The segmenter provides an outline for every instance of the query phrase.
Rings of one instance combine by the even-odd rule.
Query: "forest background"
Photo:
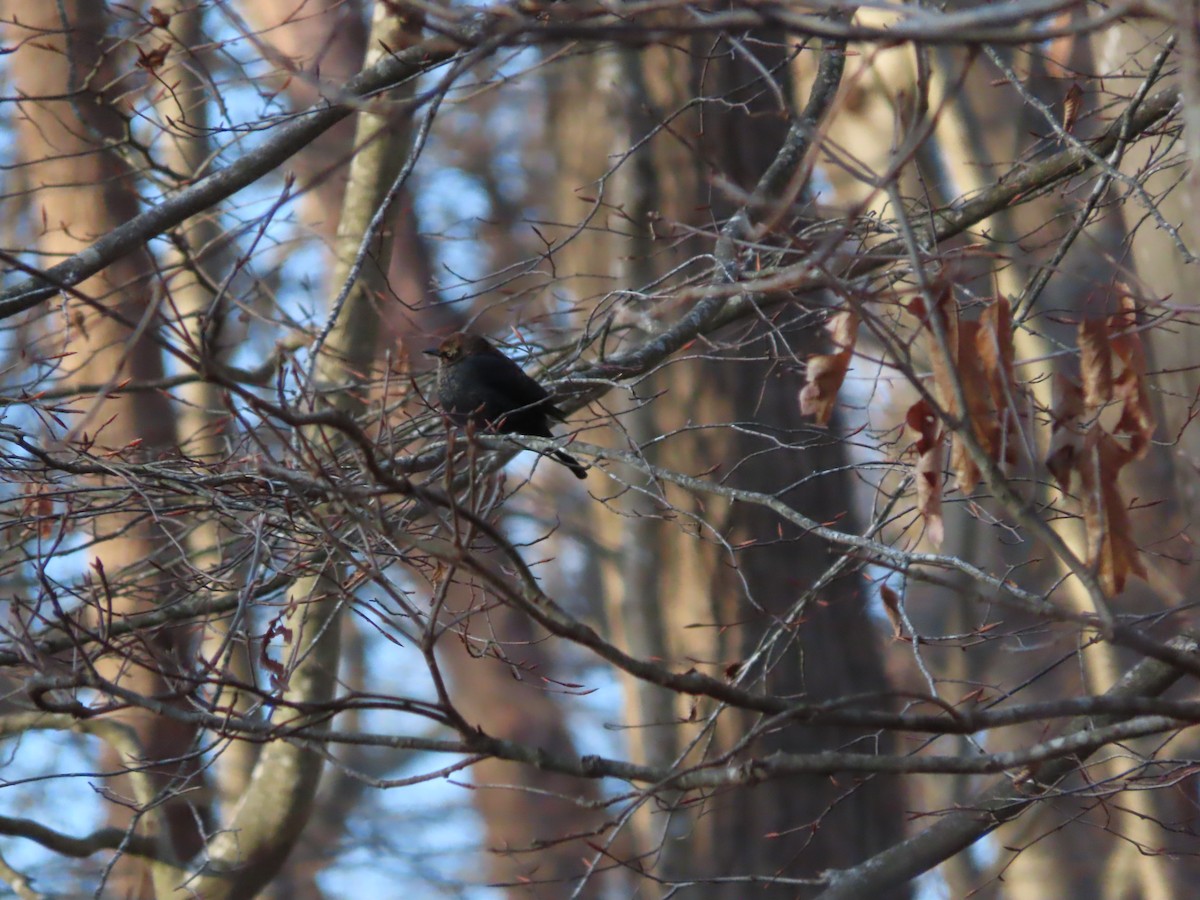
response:
[[[1200,13],[1195,3],[1008,0],[992,3],[538,2],[444,5],[414,0],[182,0],[155,4],[7,0],[2,16],[0,302],[0,877],[15,896],[232,897],[935,897],[1171,898],[1197,880],[1197,643],[1190,630],[1200,462],[1194,252],[1200,185]],[[435,407],[427,348],[457,329],[487,334],[553,392],[570,419],[554,441],[451,428]],[[527,451],[565,446],[590,468],[585,481]]]

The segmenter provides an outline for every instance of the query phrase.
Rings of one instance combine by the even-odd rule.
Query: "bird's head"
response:
[[[450,335],[443,340],[436,349],[428,349],[422,352],[428,355],[436,357],[449,365],[467,357],[480,354],[493,354],[497,352],[490,342],[481,336],[462,332],[458,332]]]

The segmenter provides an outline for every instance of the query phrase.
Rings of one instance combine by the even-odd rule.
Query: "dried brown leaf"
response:
[[[959,354],[959,315],[958,306],[948,285],[947,288],[936,295],[934,309],[921,316],[926,335],[926,345],[934,375],[934,384],[939,402],[952,416],[957,417],[961,414],[956,401],[955,383],[957,379],[956,372]],[[938,317],[944,337],[944,345],[938,338],[933,316]],[[918,305],[915,300],[910,309],[924,311],[924,304]]]
[[[959,311],[950,286],[946,285],[934,298],[935,305],[932,311],[926,311],[925,304],[914,300],[909,309],[921,318],[925,333],[927,350],[933,371],[935,393],[941,406],[954,419],[963,418],[955,385],[961,379],[964,393],[970,405],[972,394],[971,384],[978,388],[981,374],[976,366],[974,371],[963,372],[960,331],[965,331],[973,344],[977,323],[960,323]],[[953,435],[951,454],[951,468],[955,472],[956,486],[965,493],[970,493],[979,479],[980,473],[958,435]],[[934,316],[940,324],[944,340],[938,337]],[[974,421],[973,411],[968,411],[967,420]],[[975,354],[973,350],[968,356],[974,361]]]
[[[1122,403],[1121,417],[1114,429],[1114,434],[1128,436],[1130,449],[1135,458],[1143,458],[1148,451],[1155,429],[1154,407],[1147,386],[1147,367],[1144,347],[1137,329],[1137,310],[1133,299],[1127,291],[1122,293],[1120,311],[1109,319],[1110,343],[1114,356],[1121,361],[1123,368],[1114,380],[1113,397]]]
[[[1079,322],[1077,342],[1080,354],[1080,368],[1084,402],[1089,410],[1099,409],[1111,401],[1113,388],[1113,365],[1107,318],[1089,318]]]
[[[979,321],[962,321],[950,289],[937,294],[934,313],[925,313],[925,304],[914,300],[908,308],[921,319],[934,378],[934,387],[938,401],[952,419],[962,421],[986,456],[997,464],[1015,463],[1017,455],[1018,420],[1014,402],[1017,392],[1014,371],[1011,307],[1006,298],[997,298],[984,312]],[[970,452],[962,434],[953,434],[950,465],[954,473],[957,489],[968,495],[981,478],[981,472]],[[934,327],[939,320],[945,341],[938,338]],[[967,409],[962,410],[956,385],[960,388]]]
[[[1002,442],[999,420],[992,405],[989,386],[976,348],[983,330],[980,321],[959,322],[958,333],[960,343],[957,354],[957,373],[967,405],[965,423],[971,429],[977,443],[990,459],[997,460]],[[963,494],[970,494],[980,479],[981,473],[970,453],[962,435],[955,433],[952,440],[951,467],[955,474],[956,486]]]
[[[843,383],[851,361],[857,336],[858,320],[853,311],[842,311],[832,316],[826,325],[831,335],[831,341],[838,350],[831,354],[815,354],[809,357],[806,369],[806,383],[799,395],[801,414],[814,416],[817,424],[826,425],[830,421],[836,404],[837,395]]]
[[[1108,319],[1112,351],[1128,366],[1144,376],[1146,370],[1146,363],[1143,345],[1137,327],[1137,308],[1135,300],[1125,288],[1121,292],[1118,311]]]
[[[1072,133],[1082,107],[1083,92],[1078,82],[1073,82],[1064,97],[1063,128],[1067,133]]]
[[[1155,428],[1155,419],[1149,396],[1146,390],[1144,379],[1138,377],[1129,368],[1123,372],[1114,385],[1114,395],[1123,402],[1121,416],[1114,428],[1114,434],[1128,436],[1131,456],[1138,459],[1144,458],[1148,451]]]
[[[51,538],[59,523],[54,515],[54,503],[49,493],[51,489],[49,485],[43,484],[27,484],[24,488],[25,498],[21,515],[23,519],[34,519],[33,523],[25,525],[44,539]]]
[[[914,471],[917,487],[918,511],[926,523],[926,536],[934,546],[941,546],[944,540],[944,521],[942,512],[943,454],[944,443],[937,417],[928,403],[923,398],[906,410],[906,425],[916,436],[914,447],[918,459]]]
[[[1011,306],[1007,298],[1000,296],[981,315],[979,330],[976,335],[976,349],[988,388],[993,410],[996,416],[1000,447],[994,458],[998,463],[1001,459],[1011,465],[1017,462],[1018,430],[1018,413],[1015,403],[1019,390],[1015,380]]]
[[[148,52],[138,49],[138,59],[135,65],[148,71],[154,71],[161,67],[165,61],[171,49],[171,43],[162,43],[159,47],[154,50]]]
[[[1080,427],[1084,409],[1083,392],[1079,385],[1061,373],[1056,373],[1053,380],[1051,398],[1051,413],[1052,423],[1050,443],[1045,463],[1048,469],[1064,493],[1070,490],[1072,474],[1076,469],[1083,450],[1084,438]]]
[[[903,638],[903,621],[899,609],[900,597],[892,588],[885,584],[880,587],[881,600],[885,611],[893,628],[893,638],[899,640]]]
[[[1146,579],[1147,573],[1139,555],[1139,550],[1133,536],[1127,508],[1118,486],[1120,470],[1133,458],[1131,452],[1096,425],[1089,431],[1085,458],[1078,467],[1081,478],[1081,495],[1089,564],[1095,568],[1103,588],[1111,597],[1121,592],[1130,573]]]

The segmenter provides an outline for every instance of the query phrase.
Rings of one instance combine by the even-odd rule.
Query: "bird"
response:
[[[483,336],[459,331],[448,336],[436,347],[422,351],[438,359],[436,387],[440,408],[458,426],[470,424],[496,433],[551,437],[549,417],[565,422],[565,414],[554,405],[549,392]],[[549,455],[566,467],[579,479],[587,478],[587,469],[577,460],[563,450],[553,450]]]

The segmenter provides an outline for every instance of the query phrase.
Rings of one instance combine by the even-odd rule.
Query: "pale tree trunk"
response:
[[[278,740],[262,750],[240,804],[226,818],[227,827],[209,842],[204,863],[188,887],[206,898],[252,897],[276,875],[311,817],[324,759],[311,749]],[[333,697],[340,665],[340,613],[347,597],[341,585],[342,564],[333,550],[319,575],[299,580],[289,594],[291,605],[282,622],[291,636],[284,702],[300,704],[321,704]],[[344,198],[335,250],[334,284],[351,281],[355,255],[370,223],[407,157],[409,141],[407,119],[388,115],[397,97],[382,97],[374,110],[362,110],[356,118],[355,153]],[[361,411],[362,399],[352,386],[368,375],[377,351],[378,326],[377,301],[380,273],[386,272],[390,243],[385,241],[354,279],[317,365],[317,386],[335,407],[350,413]],[[411,36],[402,20],[391,15],[386,3],[374,6],[371,48],[366,60],[369,66],[391,49],[403,48]],[[325,437],[337,446],[336,434]]]
[[[362,67],[368,38],[363,2],[310,2],[298,16],[295,0],[263,0],[238,4],[239,13],[281,63],[275,82],[285,93],[294,109],[304,109],[323,96],[333,96]],[[369,772],[379,767],[363,749],[351,746],[337,752],[345,767],[328,774],[315,798],[312,816],[280,873],[260,896],[286,898],[319,898],[323,895],[316,878],[334,857],[328,850],[336,844],[363,797],[365,785],[346,771]],[[315,261],[334,252],[355,142],[355,119],[349,118],[335,125],[292,157],[290,164],[296,176],[296,191],[301,192],[297,216],[304,233],[315,235],[328,246],[307,248]],[[416,230],[411,201],[405,190],[392,209],[390,253],[376,259],[390,262],[388,278],[373,281],[385,321],[397,304],[390,301],[393,292],[416,306],[428,301],[429,266]],[[365,647],[355,619],[342,618],[341,667],[351,686],[361,687],[366,668]],[[240,742],[221,773],[233,799],[242,794],[258,752],[251,742]],[[339,291],[333,277],[347,269],[315,264],[314,277],[326,298]],[[384,347],[395,334],[407,346],[407,337],[393,327],[385,330]],[[340,726],[353,730],[355,714],[347,712]],[[354,253],[348,239],[341,252]]]
[[[334,96],[361,67],[368,40],[363,0],[311,0],[302,4],[294,0],[244,0],[238,4],[238,13],[254,29],[256,36],[282,62],[272,80],[277,88],[285,90],[293,108],[306,109],[324,96]],[[307,190],[301,203],[300,223],[332,245],[341,215],[355,130],[354,119],[348,118],[331,127],[292,158],[298,190]]]
[[[901,191],[919,208],[927,190],[943,201],[984,190],[1041,135],[1053,134],[1050,124],[1004,80],[1012,70],[1024,90],[1061,117],[1072,72],[1110,71],[1114,66],[1092,59],[1086,41],[1063,39],[1042,58],[996,51],[994,61],[982,51],[928,50],[932,71],[929,106],[937,126],[900,179]],[[1126,889],[1138,896],[1164,897],[1164,857],[1140,853],[1134,843],[1111,838],[1102,831],[1107,826],[1148,848],[1160,845],[1166,836],[1151,823],[1161,816],[1155,791],[1122,794],[1119,812],[1069,800],[1051,801],[997,833],[996,844],[1021,848],[1014,854],[1001,853],[1003,881],[995,880],[1000,868],[983,872],[969,854],[959,854],[940,869],[953,895],[1039,897],[1051,879],[1062,896],[1092,897],[1103,888],[1113,898]],[[1022,368],[1021,375],[1042,409],[1050,406],[1050,384],[1062,342],[1074,343],[1070,316],[1102,315],[1111,299],[1105,288],[1128,271],[1127,230],[1116,217],[1102,215],[1092,222],[1056,266],[1037,304],[1032,328],[1019,328],[1013,335],[1018,359],[1040,361]],[[853,98],[831,124],[830,136],[838,146],[849,148],[867,172],[884,173],[903,137],[897,124],[919,90],[912,47],[864,51],[857,69],[848,75]],[[984,224],[983,231],[1011,252],[1001,263],[964,261],[954,279],[986,297],[998,292],[1016,300],[1042,263],[1048,261],[1076,216],[1080,198],[1049,193],[997,214]],[[1018,666],[1032,675],[1048,658],[1017,659],[982,647],[967,654],[930,657],[951,703],[971,686],[1011,677]],[[947,509],[947,552],[983,566],[1023,563],[1028,550],[1016,547],[1011,559],[989,525],[957,505]],[[1126,663],[1109,644],[1101,643],[1080,652],[1085,665],[1064,667],[1035,679],[1031,693],[1051,698],[1082,689],[1078,677],[1082,669],[1088,692],[1103,693]],[[972,612],[963,609],[961,596],[941,588],[913,587],[908,595],[919,631],[960,635],[972,631]],[[1159,449],[1138,471],[1143,487],[1132,495],[1167,500],[1137,526],[1156,543],[1178,532],[1181,519],[1163,490],[1163,452]],[[834,165],[831,177],[840,203],[868,202],[880,210],[891,198]],[[971,796],[971,779],[922,778],[928,808],[951,808]],[[1083,140],[1106,125],[1095,117],[1095,98],[1085,97],[1074,135]],[[1055,526],[1080,557],[1086,556],[1078,520],[1062,519]],[[1015,729],[998,736],[988,749],[1025,745],[1034,731]],[[1129,590],[1121,610],[1158,608],[1160,598]],[[1092,605],[1072,579],[1062,589],[1076,610],[1088,614]],[[1042,565],[1047,588],[1064,575],[1064,566]],[[1125,768],[1117,757],[1095,769],[1114,777]],[[1097,827],[1056,827],[1080,816]],[[1008,614],[1007,625],[1020,628],[1022,618]],[[899,416],[907,404],[899,398],[892,405]],[[1013,111],[1019,110],[1020,127],[1012,128]]]
[[[482,787],[470,795],[486,827],[488,881],[510,885],[514,896],[553,895],[584,873],[586,850],[579,841],[553,840],[563,834],[585,835],[597,825],[596,814],[584,812],[574,798],[588,800],[594,793],[593,787],[538,770],[527,770],[496,761],[486,761],[473,769],[473,779]],[[286,79],[286,91],[298,109],[325,91],[335,90],[359,66],[367,41],[354,5],[323,2],[308,15],[294,16],[295,4],[289,0],[241,4],[242,16],[303,76]],[[425,336],[462,327],[461,318],[435,303],[429,254],[419,237],[410,190],[399,195],[392,215],[390,260],[386,279],[374,283],[383,324],[383,342],[411,366],[422,363],[421,349],[436,340]],[[516,699],[507,672],[498,676],[495,666],[470,654],[464,641],[446,640],[440,650],[453,677],[455,701],[469,719],[499,737],[522,741],[537,733],[541,746],[569,748],[572,743],[562,709],[549,695],[535,691]],[[341,214],[346,165],[353,143],[353,127],[333,128],[297,156],[298,186],[315,185],[305,196],[302,217],[306,226],[333,244]],[[486,630],[489,636],[524,634],[531,626],[521,615],[504,608],[468,621],[470,635]],[[517,643],[521,659],[538,672],[551,672],[555,664],[541,643]],[[287,891],[315,892],[311,864],[289,875]],[[448,604],[454,609],[470,603],[470,592],[454,585],[449,588]],[[322,824],[312,826],[317,836],[333,834],[337,827],[317,810]],[[320,792],[343,798],[355,791],[345,783],[336,791]],[[304,837],[296,857],[313,856],[303,852]]]
[[[992,62],[977,55],[939,50],[934,102],[940,111],[938,138],[953,195],[983,189],[997,177],[1005,162],[1024,152],[1026,133],[1045,131],[1029,119],[1028,107],[1020,106],[1023,126],[1015,131],[1003,125],[1019,99],[1010,95],[1011,104],[994,102],[996,71]],[[969,854],[959,854],[942,869],[952,892],[997,891],[1015,897],[1036,895],[1052,877],[1065,895],[1088,896],[1096,889],[1092,858],[1080,842],[1094,844],[1098,837],[1084,829],[1062,829],[1032,843],[1028,838],[1052,828],[1056,815],[1067,815],[1052,802],[998,831],[997,843],[1023,847],[1006,871],[1003,885],[993,880],[994,872],[979,868]],[[1050,386],[1055,367],[1052,328],[1019,329],[1012,335],[1018,358],[1046,361],[1021,371],[1039,405],[1050,408]],[[1068,208],[1054,196],[1046,196],[995,215],[987,224],[995,238],[1011,247],[1043,222],[1057,223]],[[1005,265],[979,273],[993,282],[1001,294],[1015,300],[1033,274],[1037,260],[1046,258],[1064,228],[1051,224],[1036,241],[1039,249],[1027,254],[1014,253]],[[994,567],[1006,565],[1004,547],[987,537],[987,527],[975,516],[956,514],[951,532],[964,545],[975,549],[962,557],[979,563],[991,556]],[[979,684],[1016,665],[1006,654],[971,653],[945,674],[948,683]],[[1100,694],[1117,678],[1118,662],[1113,647],[1101,643],[1086,652],[1086,689]],[[1087,290],[1080,290],[1077,278],[1054,279],[1041,303],[1054,309],[1073,308],[1086,313]],[[925,604],[914,594],[914,606],[939,609],[935,617],[921,617],[946,633],[970,632],[955,599],[943,593],[934,604]],[[949,794],[944,779],[926,779],[932,808],[943,808],[965,800],[973,787],[970,779],[953,779]],[[1023,87],[1057,110],[1067,85],[1048,80],[1038,68],[1021,72]],[[1049,697],[1083,689],[1074,667],[1039,680],[1034,690]],[[1058,530],[1079,555],[1084,555],[1084,534],[1076,521],[1059,522]],[[1080,589],[1067,591],[1074,607],[1082,613],[1090,612],[1091,602]],[[1021,744],[1029,733],[1014,732],[999,739]],[[1047,581],[1066,574],[1062,566],[1045,572]],[[1091,260],[1092,277],[1099,278],[1103,263]],[[1123,856],[1130,847],[1112,846],[1110,856]],[[1104,235],[1093,230],[1088,243],[1103,242]],[[1010,54],[1001,54],[1005,65],[1018,66]],[[1078,254],[1069,254],[1065,265],[1078,265]],[[1081,860],[1086,865],[1066,866],[1063,860]]]
[[[1039,897],[1052,879],[1064,897],[1133,896],[1163,900],[1170,896],[1166,858],[1141,851],[1160,846],[1166,835],[1155,823],[1162,820],[1162,795],[1155,791],[1127,791],[1103,806],[1087,798],[1088,781],[1072,780],[1066,787],[1084,789],[1084,798],[1053,801],[996,833],[997,844],[1018,848],[1016,854],[1000,853],[1003,881],[988,880],[982,892],[1015,899]],[[1104,315],[1115,307],[1115,286],[1131,274],[1126,246],[1132,235],[1119,215],[1096,214],[1067,252],[1054,262],[1051,258],[1079,214],[1080,197],[1049,194],[995,219],[996,235],[1032,252],[1013,254],[1013,261],[995,275],[1001,292],[1016,299],[1035,275],[1039,263],[1054,265],[1054,275],[1036,302],[1034,327],[1018,329],[1014,336],[1018,357],[1044,361],[1022,370],[1040,407],[1049,408],[1051,375],[1063,366],[1053,353],[1069,329],[1053,325],[1053,318],[1069,310],[1079,317]],[[1064,115],[1064,101],[1074,73],[1100,71],[1087,40],[1063,38],[1023,71],[1018,65],[1020,58],[998,53],[994,59],[980,60],[968,83],[970,90],[958,94],[955,112],[969,112],[966,120],[978,123],[996,109],[994,79],[1007,68],[1020,74],[1024,90],[1058,115]],[[1153,502],[1153,512],[1133,512],[1136,533],[1170,557],[1168,542],[1178,549],[1179,519],[1160,473],[1166,460],[1161,448],[1154,448],[1148,460],[1132,468],[1130,493]],[[1055,698],[1065,690],[1085,690],[1096,695],[1109,689],[1133,658],[1122,658],[1114,646],[1103,642],[1080,653],[1083,665],[1039,680],[1034,693]],[[989,130],[975,127],[975,146],[951,153],[960,174],[958,189],[977,187],[969,173],[981,171],[977,163],[1008,159],[1026,149],[1023,145],[998,147],[978,138]],[[1134,584],[1119,598],[1122,612],[1161,610],[1163,595]],[[1084,96],[1072,135],[1085,140],[1107,124],[1098,114],[1099,98]],[[1026,102],[1017,140],[1052,130],[1043,115]],[[1055,528],[1080,558],[1087,557],[1080,520],[1061,520]],[[1089,779],[1121,779],[1128,762],[1118,754],[1091,767]],[[1090,614],[1091,604],[1074,579],[1069,579],[1064,594],[1077,611]],[[1035,736],[1033,731],[1016,730],[1002,738],[1016,746]],[[1056,571],[1047,572],[1047,586],[1068,572],[1060,560]],[[993,673],[1013,664],[1001,656],[992,659]],[[1104,197],[1105,205],[1115,197],[1111,187]]]
[[[299,12],[297,0],[243,0],[238,7],[243,18],[256,30],[258,38],[287,64],[275,79],[296,109],[303,109],[324,96],[335,97],[347,80],[360,69],[368,45],[363,0],[317,0],[305,3]],[[389,233],[393,243],[386,278],[379,283],[384,335],[400,343],[413,333],[448,328],[451,319],[434,305],[430,287],[432,276],[429,253],[419,235],[411,190],[403,189],[396,201]],[[354,121],[348,118],[330,128],[292,158],[298,191],[303,192],[298,218],[304,229],[325,241],[332,252],[339,224],[354,139]]]
[[[573,274],[569,284],[583,316],[600,309],[611,291],[648,284],[685,258],[683,248],[672,251],[655,246],[648,215],[656,213],[667,232],[689,218],[703,175],[690,149],[670,139],[655,139],[606,185],[605,201],[629,214],[613,215],[609,206],[595,209],[599,179],[608,175],[614,155],[632,146],[653,124],[654,113],[681,107],[690,95],[691,62],[687,57],[652,46],[643,52],[619,49],[592,53],[555,68],[548,78],[550,134],[558,172],[551,217],[558,227],[547,236],[564,241],[579,220],[595,217],[586,240],[576,238],[555,252],[559,267]],[[632,516],[615,516],[602,504],[590,504],[588,529],[599,550],[592,562],[600,576],[598,586],[612,640],[628,652],[643,659],[667,659],[665,608],[654,600],[654,566],[660,552],[653,502],[630,496],[621,507]],[[622,674],[624,738],[631,760],[668,767],[680,751],[673,729],[647,727],[672,720],[676,711],[673,692]],[[628,440],[639,443],[653,438],[653,417],[637,412],[637,401],[620,391],[604,401],[619,427],[601,432],[591,439],[620,447]],[[627,827],[639,859],[657,845],[658,820],[649,804],[636,810]],[[615,309],[617,323],[637,322],[637,305],[630,309]],[[691,113],[680,119],[693,131],[696,117]]]
[[[1200,441],[1195,427],[1189,427],[1200,382],[1194,363],[1200,350],[1196,337],[1188,328],[1154,328],[1147,335],[1151,371],[1159,372],[1161,388],[1156,395],[1160,442],[1138,472],[1130,494],[1163,501],[1137,523],[1160,551],[1152,571],[1155,606],[1160,607],[1187,602],[1200,583],[1194,566],[1195,547],[1200,538],[1200,493],[1197,489],[1195,460],[1200,459]],[[1159,825],[1192,818],[1192,800],[1187,790],[1176,786],[1160,791],[1128,792],[1117,799],[1131,814],[1122,817],[1119,827],[1131,840],[1106,865],[1103,881],[1104,900],[1160,900],[1189,893],[1200,876],[1200,865],[1186,848],[1190,840]],[[1161,301],[1190,304],[1196,279],[1169,233],[1146,222],[1144,204],[1131,199],[1117,205],[1112,218],[1129,238],[1131,252],[1121,256],[1123,280],[1145,301],[1150,315],[1162,312]],[[1173,29],[1150,35],[1131,25],[1122,25],[1089,42],[1090,56],[1099,72],[1120,71],[1129,73],[1133,84],[1159,62]],[[1148,175],[1144,185],[1164,219],[1178,227],[1179,235],[1193,255],[1200,244],[1196,218],[1197,195],[1187,179],[1181,184],[1171,171]],[[1134,177],[1150,165],[1150,149],[1138,142],[1125,154],[1119,170]],[[1194,758],[1200,750],[1195,733],[1184,733],[1160,751],[1167,757]],[[1179,52],[1188,53],[1185,41],[1178,52],[1167,57],[1160,88],[1177,83],[1173,70]],[[1166,849],[1163,855],[1140,851]],[[1110,196],[1124,191],[1114,184]]]
[[[130,59],[117,56],[116,42],[106,38],[107,12],[103,4],[68,0],[62,4],[7,4],[4,15],[22,24],[8,26],[6,38],[17,50],[9,59],[11,78],[26,98],[17,117],[17,145],[30,193],[22,198],[32,219],[41,221],[36,249],[49,264],[79,249],[139,212],[134,171],[112,147],[121,141],[126,127],[99,92]],[[157,326],[151,303],[154,290],[145,251],[128,255],[70,292],[64,310],[53,312],[43,325],[64,335],[60,350],[68,354],[69,380],[81,390],[72,421],[74,439],[94,438],[97,444],[134,457],[153,455],[175,444],[172,409],[158,392],[143,392],[106,397],[104,391],[119,380],[152,381],[162,377],[162,359],[151,337]],[[111,595],[96,580],[94,600],[98,614],[116,619],[153,609],[168,588],[160,575],[179,562],[146,515],[114,514],[95,519],[95,534],[102,540],[95,552],[95,564],[102,566]],[[140,696],[158,696],[172,689],[171,677],[190,672],[189,641],[184,631],[162,632],[130,653],[109,654],[96,664],[99,675]],[[130,709],[112,717],[133,727],[144,760],[174,760],[154,768],[159,791],[196,772],[195,760],[188,755],[193,735],[192,728],[142,709]],[[189,856],[201,847],[199,828],[208,815],[179,798],[167,801],[165,816],[143,817],[139,830],[147,830],[152,819],[169,832],[164,836],[178,856]],[[126,856],[114,867],[108,889],[115,896],[152,897],[150,870],[146,862]],[[134,795],[127,781],[118,777],[109,783],[114,796],[132,801],[104,805],[111,825],[131,827]],[[114,772],[140,760],[112,747],[103,754],[99,769]]]
[[[362,19],[350,5],[343,5],[339,13],[295,18],[289,25],[279,25],[283,14],[268,3],[242,4],[241,14],[251,23],[268,29],[262,39],[290,62],[292,71],[310,71],[318,64],[330,82],[344,83],[361,68],[366,34]],[[316,877],[332,857],[325,850],[337,844],[348,814],[362,794],[362,784],[339,771],[333,778],[335,790],[318,795],[312,817],[294,849],[260,897],[321,898]],[[331,240],[336,230],[354,132],[354,119],[343,120],[293,157],[302,184],[315,183],[301,204],[303,224]],[[205,161],[210,148],[204,136],[210,118],[206,84],[190,55],[173,54],[168,60],[176,63],[162,75],[176,87],[162,94],[160,105],[171,120],[187,124],[177,129],[167,144],[177,169],[191,174]],[[221,366],[238,335],[228,296],[220,298],[190,273],[182,270],[172,282],[172,297],[188,323],[193,345],[209,356],[205,363]],[[222,458],[221,422],[227,414],[216,384],[204,381],[180,388],[186,401],[180,423],[180,434],[193,438],[184,452],[204,460]],[[261,745],[251,741],[229,740],[213,763],[214,786],[221,811],[231,813],[249,788]],[[210,665],[244,683],[253,684],[252,647],[246,631],[230,635],[222,617],[207,623],[201,650]],[[223,285],[222,272],[235,262],[220,244],[222,236],[213,216],[201,216],[185,232],[194,263],[208,274],[208,285]],[[176,2],[158,6],[170,19],[170,36],[182,47],[199,47],[203,40],[204,10],[191,2]],[[188,536],[194,562],[204,571],[214,567],[220,560],[222,535],[218,522],[209,520]],[[288,79],[288,94],[297,110],[305,108],[318,98],[313,82],[302,76]],[[220,699],[242,715],[249,714],[250,700],[226,686]],[[308,60],[301,47],[320,47],[319,60]],[[362,760],[346,759],[350,769],[366,770]],[[359,654],[362,644],[351,635],[346,643]],[[210,68],[215,60],[207,54],[201,64]],[[341,755],[354,756],[353,747]]]
[[[211,144],[205,137],[210,125],[208,85],[200,72],[211,69],[215,58],[198,50],[204,42],[204,8],[186,0],[171,0],[157,7],[168,19],[168,26],[155,34],[173,48],[159,76],[174,88],[160,93],[157,106],[162,121],[170,130],[161,144],[163,162],[188,177],[198,177],[211,152]],[[206,367],[223,365],[234,340],[230,300],[213,292],[226,283],[221,271],[234,262],[215,214],[197,216],[179,230],[185,247],[174,246],[164,261],[173,271],[164,287]],[[198,379],[177,389],[183,401],[179,415],[180,451],[203,466],[214,465],[225,457],[224,425],[230,417],[216,383]],[[227,672],[242,683],[254,683],[246,634],[229,636],[224,620],[218,617],[204,625],[199,650],[215,671]],[[215,798],[222,809],[228,809],[244,794],[259,747],[254,742],[229,740],[213,764]],[[191,566],[200,571],[215,571],[220,564],[227,535],[215,519],[204,519],[186,535]],[[227,687],[219,700],[242,715],[250,715],[250,700]]]

